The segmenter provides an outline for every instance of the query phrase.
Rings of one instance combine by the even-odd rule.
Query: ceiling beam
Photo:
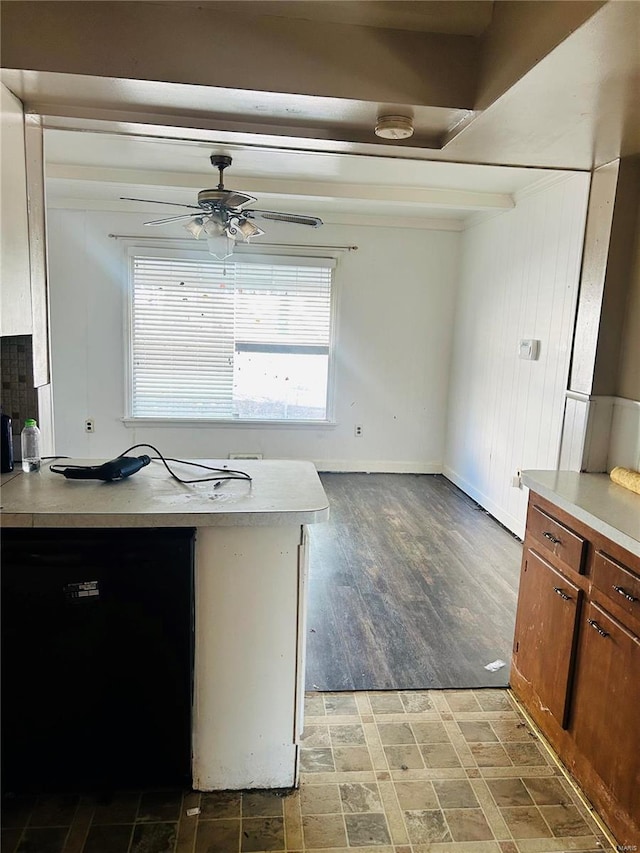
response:
[[[436,208],[452,208],[479,211],[512,209],[516,203],[509,193],[479,192],[466,190],[409,186],[353,184],[340,182],[298,180],[243,176],[228,183],[236,190],[253,193],[262,197],[269,196],[295,199],[346,199],[424,205]],[[92,181],[124,186],[143,186],[171,189],[198,190],[216,184],[215,176],[211,174],[191,174],[182,172],[148,171],[48,163],[47,168],[47,177],[72,181]]]

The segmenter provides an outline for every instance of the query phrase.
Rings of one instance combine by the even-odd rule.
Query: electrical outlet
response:
[[[521,470],[517,470],[516,474],[512,477],[511,482],[511,486],[515,488],[522,488]]]
[[[95,431],[95,424],[94,420],[89,418],[85,420],[85,432],[90,433],[96,432]]]
[[[355,425],[354,430],[354,435],[357,437],[361,437],[363,433],[363,429],[361,425]]]

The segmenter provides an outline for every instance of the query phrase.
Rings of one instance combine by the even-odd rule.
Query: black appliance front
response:
[[[4,791],[51,791],[182,785],[191,784],[191,716],[193,681],[193,570],[194,530],[190,529],[70,529],[36,530],[4,529],[2,540],[2,784]]]

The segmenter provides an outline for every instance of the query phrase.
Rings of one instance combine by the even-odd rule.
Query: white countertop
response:
[[[566,471],[530,470],[522,472],[522,482],[534,492],[549,500],[578,519],[637,556],[640,556],[640,495],[612,482],[608,474],[582,473]]]
[[[160,462],[155,461],[126,479],[110,483],[92,480],[69,480],[49,470],[49,461],[37,473],[2,475],[2,527],[185,527],[222,526],[270,526],[307,524],[327,520],[329,513],[328,500],[313,464],[309,462],[277,460],[197,460],[214,467],[244,470],[254,479],[252,483],[242,480],[226,481],[217,489],[212,482],[184,485],[173,480]],[[178,463],[170,463],[173,470],[184,479],[206,476],[208,472]],[[57,464],[99,464],[105,460],[60,459]]]

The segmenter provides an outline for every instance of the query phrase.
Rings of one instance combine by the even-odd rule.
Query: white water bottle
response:
[[[39,471],[41,462],[40,449],[40,431],[34,419],[26,419],[24,428],[21,433],[21,444],[22,466],[23,472],[30,472]]]

